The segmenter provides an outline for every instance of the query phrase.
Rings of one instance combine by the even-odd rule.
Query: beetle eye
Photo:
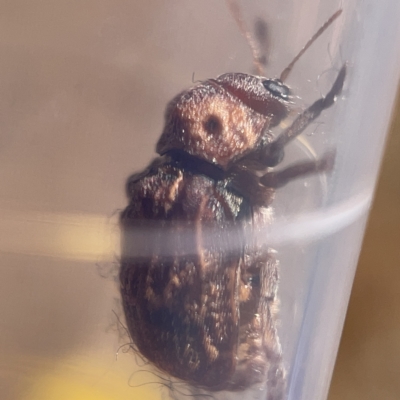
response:
[[[268,80],[270,79],[262,81],[263,86],[273,95],[277,97],[287,100],[290,94],[290,91],[288,87],[283,84],[280,80]]]

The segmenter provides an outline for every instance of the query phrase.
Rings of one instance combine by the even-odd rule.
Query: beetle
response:
[[[282,360],[282,352],[276,327],[278,268],[274,255],[264,247],[246,243],[243,230],[257,221],[268,223],[268,213],[277,188],[298,177],[331,170],[335,156],[330,152],[318,160],[302,162],[277,171],[273,169],[283,160],[285,146],[299,134],[326,109],[332,106],[342,89],[346,74],[346,64],[341,68],[330,90],[295,118],[291,125],[277,136],[273,130],[289,115],[291,92],[284,82],[296,61],[315,40],[340,14],[340,9],[324,24],[277,79],[242,73],[228,73],[199,83],[174,97],[166,107],[164,128],[156,147],[158,155],[143,172],[129,176],[126,187],[129,204],[121,214],[120,221],[123,239],[120,274],[120,289],[127,326],[135,348],[159,370],[190,385],[210,391],[242,391],[251,387],[267,387],[267,399],[277,400],[285,397],[285,371]],[[227,2],[242,32],[246,33],[239,9],[234,1]],[[261,64],[254,42],[249,39],[256,68],[261,72]]]

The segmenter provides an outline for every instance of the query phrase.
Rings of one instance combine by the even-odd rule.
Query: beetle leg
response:
[[[282,361],[282,352],[276,325],[276,314],[278,310],[278,300],[277,296],[278,282],[278,264],[273,255],[264,249],[257,250],[248,248],[245,253],[241,269],[242,273],[242,281],[251,283],[252,288],[250,297],[240,303],[241,322],[239,347],[238,351],[239,359],[235,374],[232,378],[230,390],[236,390],[241,387],[247,387],[257,383],[265,385],[267,392],[266,400],[283,400],[285,391],[285,372]]]
[[[258,312],[262,320],[263,346],[269,365],[267,377],[267,388],[268,392],[267,397],[268,400],[276,400],[284,398],[285,386],[285,371],[282,360],[282,351],[276,326],[276,315],[278,308],[277,292],[279,276],[277,262],[271,254],[268,254],[268,260],[262,264],[260,272],[261,278],[261,282],[259,308]]]
[[[242,370],[243,378],[254,379],[254,371],[263,372],[265,377],[259,381],[264,382],[267,389],[267,400],[281,400],[284,398],[286,382],[285,379],[285,371],[282,360],[282,350],[276,326],[276,315],[278,311],[278,301],[277,294],[279,277],[278,276],[278,264],[274,257],[266,250],[257,251],[253,249],[247,249],[245,257],[245,264],[243,270],[252,276],[253,296],[252,302],[258,303],[247,323],[244,341],[247,353],[243,361],[246,367]],[[246,302],[241,307],[241,316],[246,310]],[[249,377],[249,370],[253,377]],[[239,377],[236,378],[240,381]]]
[[[244,197],[248,199],[252,206],[261,206],[265,207],[269,206],[273,202],[275,190],[265,185],[260,184],[260,177],[258,176],[251,170],[238,168],[233,171],[231,176],[229,180],[228,186],[238,192]]]
[[[253,206],[259,206],[268,207],[272,202],[274,198],[275,189],[283,186],[292,180],[304,176],[322,172],[327,172],[333,169],[335,157],[335,151],[329,151],[321,158],[316,160],[300,162],[289,166],[284,169],[276,171],[269,171],[260,177],[250,170],[244,169],[237,169],[231,178],[229,186],[236,190],[242,195],[248,199]]]
[[[335,151],[331,151],[326,153],[321,159],[310,161],[306,161],[294,164],[280,171],[269,171],[260,178],[260,183],[268,188],[278,188],[285,185],[290,181],[299,177],[317,173],[330,171],[333,167],[335,156]]]

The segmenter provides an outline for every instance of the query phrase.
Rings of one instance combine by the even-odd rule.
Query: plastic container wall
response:
[[[126,176],[144,169],[155,155],[153,147],[161,134],[165,105],[179,92],[193,85],[192,81],[203,80],[228,72],[251,72],[253,57],[224,1],[116,2],[102,0],[66,6],[46,2],[35,8],[28,2],[17,2],[4,11],[0,25],[2,104],[2,149],[0,153],[0,216],[3,228],[0,241],[2,279],[0,292],[3,327],[0,334],[3,349],[0,362],[3,399],[47,399],[67,395],[71,398],[186,398],[187,394],[206,394],[203,390],[158,378],[154,369],[132,351],[124,353],[130,341],[125,330],[117,283],[119,248],[116,212],[126,206],[124,187]],[[276,251],[280,273],[278,327],[286,374],[287,399],[326,399],[365,224],[372,197],[399,76],[399,29],[400,5],[394,0],[336,2],[325,0],[294,1],[284,5],[278,0],[240,2],[249,28],[258,17],[267,22],[267,77],[277,77],[320,26],[340,7],[344,12],[299,60],[286,82],[294,92],[293,117],[329,90],[341,66],[347,62],[347,74],[342,95],[299,138],[287,147],[284,163],[279,168],[306,159],[317,159],[328,150],[337,149],[334,171],[294,181],[278,191],[274,203],[274,222],[256,230],[257,240]],[[266,397],[264,391],[248,390],[231,393],[227,391],[211,393],[218,399]]]

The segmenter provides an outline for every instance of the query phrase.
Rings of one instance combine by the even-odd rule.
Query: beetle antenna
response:
[[[342,9],[340,9],[334,13],[318,30],[311,38],[296,56],[291,62],[282,72],[280,76],[280,79],[282,82],[286,80],[292,69],[295,64],[299,59],[314,42],[332,23],[342,12]]]
[[[257,74],[263,76],[264,74],[264,70],[262,61],[263,59],[260,49],[256,41],[251,33],[248,28],[244,20],[243,15],[240,9],[239,5],[236,0],[226,0],[227,5],[240,30],[242,34],[245,38],[252,52],[254,65],[256,69]]]

